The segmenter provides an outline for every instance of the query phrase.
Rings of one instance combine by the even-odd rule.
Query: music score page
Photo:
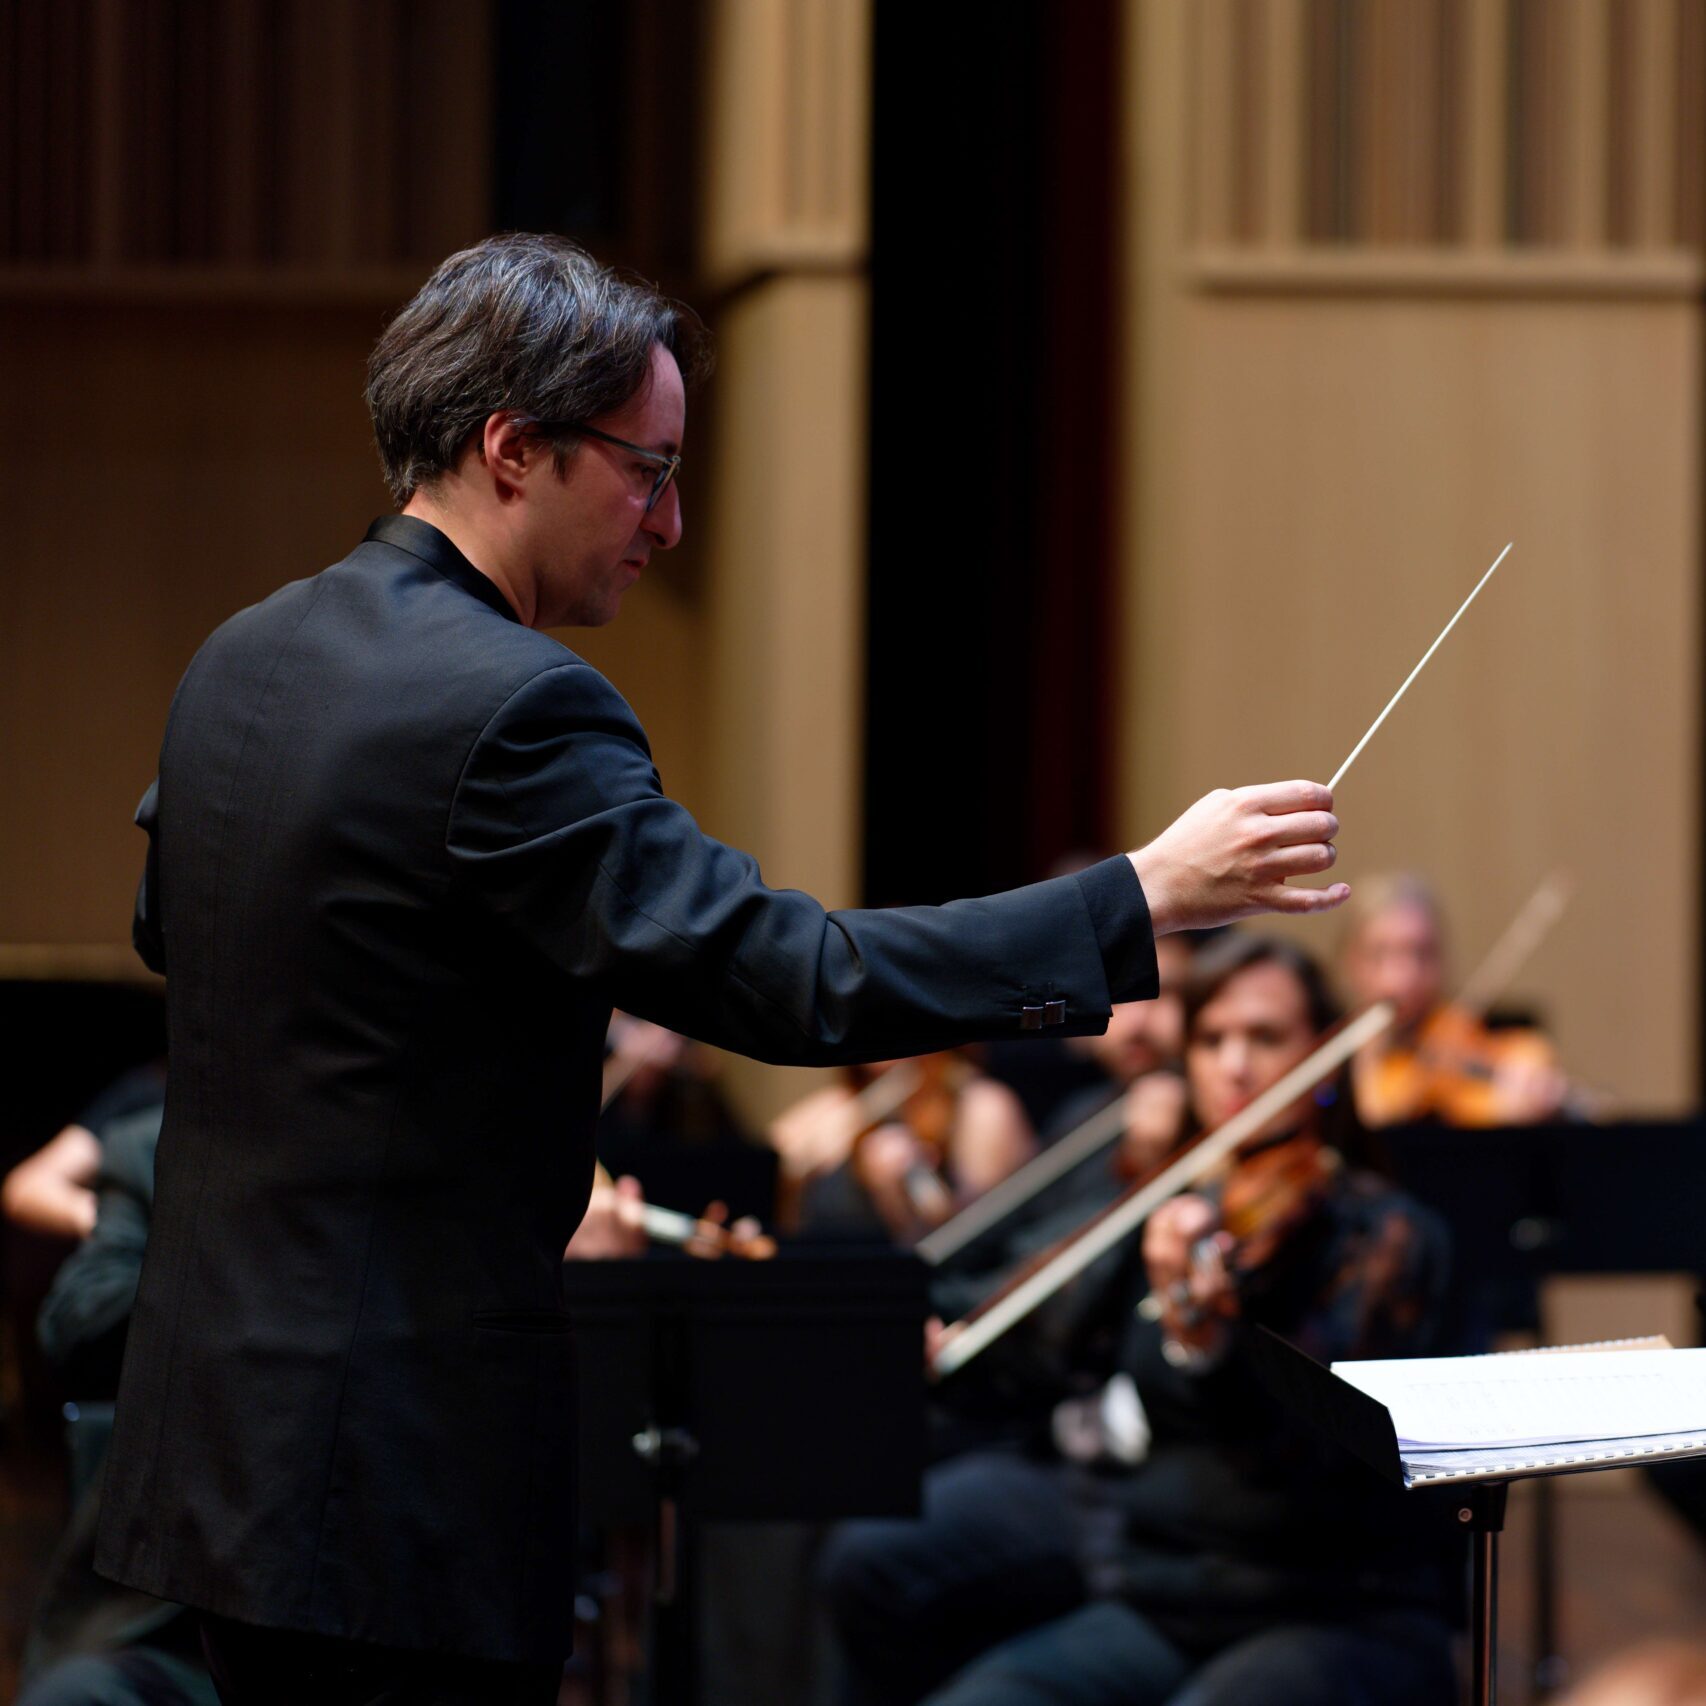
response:
[[[1706,1349],[1602,1351],[1334,1363],[1332,1373],[1384,1404],[1391,1416],[1402,1453],[1541,1446],[1580,1441],[1612,1441],[1706,1430]]]

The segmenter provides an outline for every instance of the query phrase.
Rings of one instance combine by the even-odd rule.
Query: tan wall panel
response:
[[[741,293],[719,323],[719,371],[707,403],[712,416],[715,507],[708,523],[709,687],[704,709],[708,743],[706,827],[757,856],[771,885],[803,888],[831,907],[857,903],[859,880],[864,643],[865,381],[867,290],[861,278],[781,277]],[[730,1067],[742,1104],[753,1118],[766,1118],[815,1082],[813,1075],[736,1063]]]
[[[7,800],[0,842],[0,942],[125,941],[144,842],[129,820],[153,769],[172,689],[203,636],[236,609],[344,554],[386,504],[360,398],[363,359],[379,320],[374,312],[112,306],[60,309],[12,304],[0,310],[8,377],[0,410],[0,529],[6,564],[0,579],[0,766]]]
[[[1342,877],[1412,865],[1440,883],[1465,963],[1476,957],[1550,867],[1566,864],[1580,885],[1572,910],[1511,993],[1551,1013],[1570,1067],[1638,1108],[1679,1108],[1695,1098],[1698,720],[1698,312],[1693,303],[1198,297],[1174,302],[1170,397],[1150,400],[1148,441],[1167,433],[1168,486],[1150,482],[1133,597],[1127,832],[1142,836],[1207,787],[1296,774],[1328,777],[1507,538],[1517,551],[1340,788]],[[1333,923],[1301,927],[1316,946],[1333,943]]]
[[[360,393],[367,349],[383,317],[377,310],[90,307],[73,310],[11,305],[0,310],[8,382],[0,410],[0,767],[6,802],[0,829],[0,943],[123,943],[144,843],[129,818],[152,773],[171,693],[200,640],[234,610],[345,555],[389,502],[380,480]],[[702,807],[706,668],[691,519],[705,482],[702,461],[684,477],[689,542],[654,564],[611,629],[558,635],[612,675],[646,724],[667,787],[691,807]]]

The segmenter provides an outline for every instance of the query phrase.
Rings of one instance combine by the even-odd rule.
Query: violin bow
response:
[[[1382,1001],[1331,1032],[1313,1052],[1214,1131],[1128,1189],[1122,1196],[1017,1274],[981,1305],[942,1331],[929,1365],[929,1374],[938,1381],[961,1369],[1144,1223],[1154,1209],[1195,1182],[1392,1024],[1396,1010]]]
[[[1545,878],[1463,984],[1453,1005],[1479,1020],[1508,987],[1559,920],[1571,900],[1573,885],[1568,873],[1559,870]]]
[[[1113,1142],[1123,1132],[1129,1086],[1121,1086],[1109,1102],[1060,1139],[1036,1155],[915,1244],[914,1252],[932,1266],[939,1265],[1035,1198],[1048,1185]]]

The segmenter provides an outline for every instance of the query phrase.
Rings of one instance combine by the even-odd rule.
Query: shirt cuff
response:
[[[1129,858],[1122,854],[1098,863],[1076,875],[1096,933],[1111,1001],[1115,1004],[1156,998],[1160,990],[1154,938],[1148,906],[1139,880]]]

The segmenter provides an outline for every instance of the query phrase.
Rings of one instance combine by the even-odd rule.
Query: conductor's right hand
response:
[[[1349,886],[1339,882],[1323,889],[1289,887],[1286,879],[1328,871],[1337,860],[1333,840],[1338,831],[1330,790],[1316,782],[1294,781],[1214,791],[1200,799],[1149,845],[1128,855],[1143,887],[1155,934],[1215,926],[1263,913],[1311,913],[1333,909],[1349,897]]]

